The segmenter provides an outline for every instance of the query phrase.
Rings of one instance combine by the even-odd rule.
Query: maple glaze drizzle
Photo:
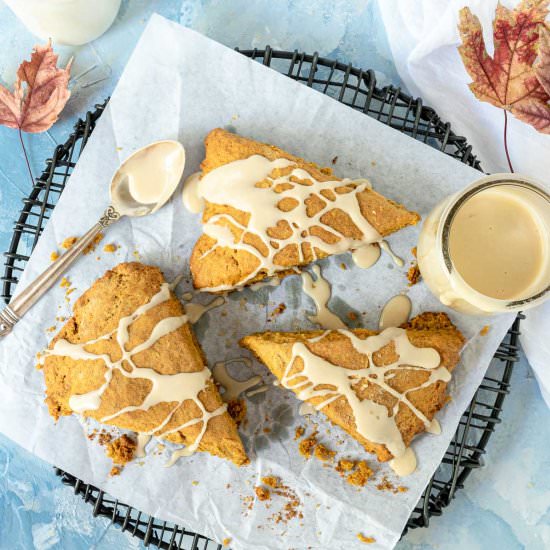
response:
[[[214,379],[226,390],[222,395],[223,401],[228,402],[235,399],[248,390],[256,386],[262,382],[261,376],[257,375],[245,380],[237,380],[230,375],[227,369],[227,364],[238,363],[243,363],[250,367],[252,363],[248,358],[242,357],[216,362],[212,370]]]
[[[245,285],[260,273],[270,276],[289,267],[276,263],[276,255],[287,246],[293,245],[298,254],[298,264],[305,261],[303,247],[309,248],[314,261],[318,256],[316,248],[328,254],[336,254],[381,240],[381,236],[362,214],[357,195],[371,187],[367,180],[318,181],[305,170],[297,167],[294,162],[282,158],[271,161],[260,155],[254,155],[248,158],[227,163],[203,175],[198,186],[198,192],[202,198],[212,204],[229,206],[249,214],[247,225],[240,224],[229,212],[213,215],[203,226],[204,233],[217,242],[203,254],[203,258],[218,248],[223,247],[247,251],[258,259],[257,267],[234,285],[221,285],[200,290],[218,292]],[[323,216],[336,208],[345,212],[362,235],[358,238],[347,237],[322,221]],[[320,211],[311,216],[307,214],[308,202],[313,197],[322,200],[324,204]],[[244,241],[247,234],[258,237],[266,251],[261,251]],[[282,221],[285,225],[286,238],[275,238],[269,234]],[[314,227],[330,234],[330,243],[311,232]],[[292,168],[289,174],[276,177],[271,176],[274,170]],[[230,228],[225,223],[240,231],[240,238],[235,238]],[[288,204],[284,211],[278,207],[286,200]]]
[[[380,257],[381,253],[381,249],[378,243],[374,243],[359,248],[352,251],[352,258],[355,264],[359,267],[363,269],[367,269],[373,266],[377,262]]]
[[[299,415],[302,416],[306,416],[311,414],[315,414],[317,412],[314,406],[310,403],[306,401],[304,401],[304,402],[300,404],[298,411]]]
[[[205,305],[198,303],[190,302],[185,304],[184,308],[189,322],[193,324],[197,322],[203,315],[209,311],[214,308],[219,307],[225,303],[225,298],[222,296],[218,296],[209,303]]]
[[[188,322],[187,316],[183,315],[161,319],[155,326],[148,338],[128,351],[127,346],[129,342],[129,328],[139,317],[158,305],[171,299],[171,284],[163,283],[158,291],[147,303],[140,306],[131,314],[120,319],[117,328],[109,333],[84,343],[74,344],[62,339],[58,340],[51,350],[45,350],[42,362],[46,356],[56,356],[69,357],[75,360],[102,360],[107,368],[104,375],[104,382],[98,389],[79,395],[72,395],[69,399],[69,407],[77,413],[100,409],[103,394],[111,382],[115,370],[127,378],[147,380],[151,382],[151,389],[140,404],[124,407],[114,413],[101,418],[100,422],[105,423],[123,414],[138,411],[145,411],[161,403],[177,403],[159,424],[149,431],[140,434],[144,447],[147,436],[157,435],[163,437],[202,422],[200,434],[192,443],[174,454],[167,465],[173,464],[180,456],[189,456],[196,451],[206,431],[209,420],[224,413],[228,406],[224,404],[213,411],[207,411],[198,395],[207,389],[212,380],[210,371],[205,367],[200,371],[171,374],[161,374],[149,367],[137,367],[133,360],[133,356],[151,347],[163,337],[178,329]],[[169,430],[165,429],[178,409],[188,400],[192,400],[201,412],[200,416]],[[113,362],[109,354],[96,354],[85,349],[90,345],[105,340],[109,340],[113,335],[122,355],[119,360]]]
[[[396,327],[408,322],[412,307],[411,300],[405,294],[398,294],[386,302],[381,312],[379,322],[379,331],[389,327]]]
[[[137,435],[137,445],[134,455],[138,458],[142,458],[146,456],[145,448],[151,439],[153,437],[149,434],[145,434],[139,433]]]
[[[329,329],[335,329],[346,328],[345,324],[338,316],[328,309],[328,302],[331,296],[331,287],[329,282],[322,277],[321,270],[317,264],[311,267],[315,275],[315,281],[309,272],[301,273],[302,281],[302,290],[314,301],[316,308],[316,314],[307,316],[311,322],[319,324],[322,328]]]
[[[430,385],[440,380],[446,382],[450,380],[450,373],[445,367],[441,366],[439,353],[434,348],[417,348],[409,340],[405,330],[400,328],[390,327],[378,334],[362,339],[349,330],[339,330],[338,332],[348,338],[356,351],[366,357],[368,367],[355,370],[337,366],[312,352],[306,344],[298,342],[293,345],[291,358],[285,368],[281,381],[283,386],[294,391],[301,400],[310,402],[316,410],[320,410],[340,398],[345,398],[353,413],[356,429],[360,435],[371,442],[385,445],[394,458],[389,465],[400,475],[406,475],[412,471],[416,462],[413,451],[406,447],[396,422],[396,416],[401,405],[406,406],[418,418],[422,421],[427,429],[432,426],[432,422],[418,409],[410,401],[407,394]],[[422,370],[429,373],[429,378],[423,383],[400,393],[386,382],[402,370]],[[360,386],[364,387],[370,384],[374,384],[395,398],[396,402],[391,411],[385,406],[368,399],[359,399],[355,387]],[[391,342],[393,342],[398,359],[390,364],[378,367],[373,361],[373,355]],[[297,359],[301,360],[303,368],[291,374],[292,369]],[[307,345],[323,339],[330,331],[326,331],[320,336],[308,341]],[[322,398],[316,405],[310,401],[315,398]],[[320,389],[328,386],[335,389]]]
[[[198,213],[202,211],[204,207],[204,199],[199,194],[198,188],[201,174],[200,171],[192,174],[184,181],[182,195],[182,200],[186,209],[192,213]]]
[[[380,249],[388,253],[395,264],[399,267],[403,267],[404,265],[404,260],[395,254],[386,240],[381,240],[379,243]]]

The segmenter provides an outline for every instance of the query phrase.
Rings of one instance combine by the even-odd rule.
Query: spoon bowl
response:
[[[123,162],[113,175],[110,185],[111,206],[122,216],[144,216],[155,212],[163,206],[170,198],[180,182],[185,166],[185,149],[178,141],[170,140],[161,140],[147,145],[135,151]]]

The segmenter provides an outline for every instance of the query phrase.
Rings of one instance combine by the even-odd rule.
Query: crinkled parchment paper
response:
[[[385,474],[410,490],[395,495],[377,490],[374,483],[360,490],[344,482],[332,468],[324,468],[319,460],[305,461],[298,453],[293,429],[306,420],[298,415],[298,402],[291,393],[271,385],[269,391],[248,399],[248,425],[241,432],[252,463],[242,470],[225,461],[199,453],[165,469],[166,455],[152,454],[127,466],[121,476],[108,478],[110,464],[99,445],[87,440],[77,417],[64,417],[55,425],[45,408],[43,374],[35,368],[35,354],[46,346],[55,317],[70,313],[63,289],[56,285],[0,344],[0,430],[29,451],[145,512],[219,540],[229,537],[234,548],[348,548],[359,544],[357,532],[377,538],[373,548],[389,548],[396,543],[410,513],[447,448],[462,413],[469,402],[512,319],[511,315],[490,319],[468,318],[449,310],[450,317],[469,339],[449,390],[453,399],[438,417],[444,430],[441,436],[423,435],[413,442],[420,463],[416,473],[397,481],[386,466],[381,467],[376,479]],[[108,202],[108,182],[117,165],[136,149],[156,139],[179,139],[187,149],[186,175],[197,170],[204,153],[202,141],[212,127],[229,127],[246,136],[272,143],[326,166],[337,156],[336,175],[370,178],[377,190],[424,215],[441,199],[479,176],[478,172],[343,105],[194,32],[154,15],[129,61],[108,106],[89,141],[20,282],[20,290],[48,264],[50,252],[67,236],[82,234],[99,217]],[[140,260],[161,267],[169,279],[183,272],[186,277],[177,292],[190,290],[188,256],[200,231],[199,216],[185,212],[178,194],[165,208],[148,218],[122,221],[108,230],[104,241],[121,245],[114,255],[99,251],[81,258],[68,274],[79,295],[108,269],[122,261]],[[225,305],[207,313],[194,327],[210,363],[247,354],[236,345],[239,338],[248,333],[268,329],[283,330],[316,328],[307,319],[314,303],[301,291],[300,277],[287,277],[280,287],[230,293]],[[386,254],[369,270],[358,269],[347,254],[321,262],[324,276],[332,282],[331,308],[344,318],[351,310],[359,316],[354,326],[376,327],[380,309],[390,297],[407,289],[406,270],[397,268]],[[262,501],[245,510],[242,499],[253,494],[253,486],[266,474],[277,475],[298,493],[304,518],[277,524],[267,518],[284,506],[284,499],[273,498],[268,509]],[[309,420],[319,422],[321,440],[339,450],[339,456],[365,457],[361,447],[319,415]],[[394,251],[410,263],[419,228],[411,228],[389,238]],[[421,283],[408,290],[414,305],[414,312],[444,310]],[[248,367],[233,365],[230,370],[237,376],[250,375]],[[272,382],[265,368],[255,362],[252,370]],[[281,302],[287,306],[283,314],[273,317],[269,313]],[[484,324],[492,325],[485,337],[477,335]]]

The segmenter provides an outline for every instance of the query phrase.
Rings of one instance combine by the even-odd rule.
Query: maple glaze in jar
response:
[[[550,294],[550,196],[543,185],[527,177],[508,174],[496,174],[477,181],[459,193],[447,198],[437,205],[424,222],[418,244],[418,262],[424,281],[443,304],[460,311],[472,314],[486,314],[526,309],[542,303]]]

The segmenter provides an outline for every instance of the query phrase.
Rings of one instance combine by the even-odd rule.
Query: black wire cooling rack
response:
[[[318,56],[294,52],[278,51],[267,47],[263,50],[241,50],[242,54],[276,70],[345,104],[443,152],[479,170],[480,166],[465,138],[454,134],[449,124],[442,121],[434,110],[423,105],[422,100],[412,98],[393,86],[378,87],[374,71],[360,69]],[[511,374],[514,362],[518,360],[519,315],[495,355],[498,365],[493,376],[486,376],[461,419],[454,437],[438,469],[432,478],[408,521],[406,529],[428,526],[430,517],[439,516],[474,469],[482,467],[485,448],[500,419],[503,402],[509,391]],[[38,179],[27,198],[16,222],[10,246],[6,258],[1,297],[9,302],[21,273],[97,121],[105,108],[106,102],[77,122],[71,135],[65,143],[57,146],[51,159],[47,160],[46,169]],[[145,546],[152,545],[165,549],[220,549],[221,545],[183,527],[158,520],[120,502],[94,487],[61,470],[55,469],[63,483],[74,488],[74,492],[91,505],[93,515],[106,517],[121,528],[144,541]]]

